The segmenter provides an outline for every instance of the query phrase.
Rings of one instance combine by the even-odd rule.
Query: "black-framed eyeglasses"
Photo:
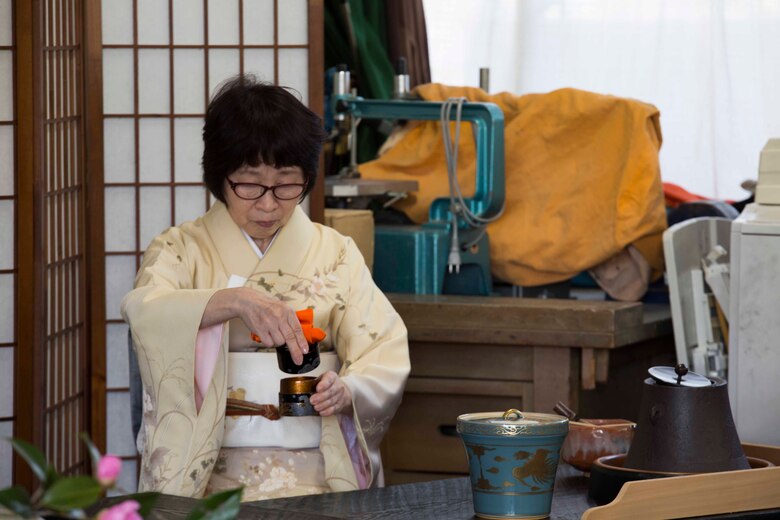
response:
[[[303,193],[306,185],[301,183],[282,184],[274,186],[268,186],[252,183],[236,183],[227,178],[230,187],[239,198],[246,200],[255,200],[264,196],[266,192],[270,190],[275,198],[279,200],[292,200],[300,197]]]

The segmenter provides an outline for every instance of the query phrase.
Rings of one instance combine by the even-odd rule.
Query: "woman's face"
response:
[[[288,222],[300,200],[300,196],[296,197],[291,200],[281,200],[274,196],[273,192],[269,189],[259,199],[251,200],[245,200],[237,196],[229,182],[258,184],[270,187],[285,184],[303,184],[304,176],[300,167],[285,167],[278,169],[262,163],[257,167],[244,166],[228,176],[223,189],[228,210],[234,222],[258,243],[263,251],[277,231]]]

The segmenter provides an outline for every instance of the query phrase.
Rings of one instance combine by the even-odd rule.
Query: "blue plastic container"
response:
[[[493,412],[466,414],[457,418],[457,430],[463,440],[469,465],[474,507],[477,516],[490,519],[527,519],[544,518],[550,515],[556,473],[562,444],[568,432],[568,419],[558,415],[520,412],[516,409],[505,412]]]

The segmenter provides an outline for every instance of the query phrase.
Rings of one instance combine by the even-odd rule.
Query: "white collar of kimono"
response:
[[[273,240],[273,248],[268,248],[264,255],[259,256],[246,238],[242,230],[233,220],[224,204],[217,201],[203,217],[203,222],[209,235],[217,250],[225,272],[248,278],[254,273],[282,271],[295,274],[299,271],[305,259],[315,232],[315,227],[300,206],[296,207],[290,219],[276,234]]]
[[[253,250],[261,260],[264,256],[264,253],[260,249],[256,242],[245,230],[241,229],[242,233],[249,243]],[[275,240],[278,234],[279,230],[278,229],[272,238],[268,245],[266,249],[266,254],[270,248]]]

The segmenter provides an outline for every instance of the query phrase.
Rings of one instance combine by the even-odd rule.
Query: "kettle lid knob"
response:
[[[649,375],[657,382],[662,384],[687,387],[707,387],[713,384],[713,381],[708,378],[689,370],[685,364],[679,364],[674,367],[659,366],[648,369]]]
[[[675,372],[678,376],[676,384],[681,384],[682,379],[689,371],[685,364],[680,363],[675,366]]]

